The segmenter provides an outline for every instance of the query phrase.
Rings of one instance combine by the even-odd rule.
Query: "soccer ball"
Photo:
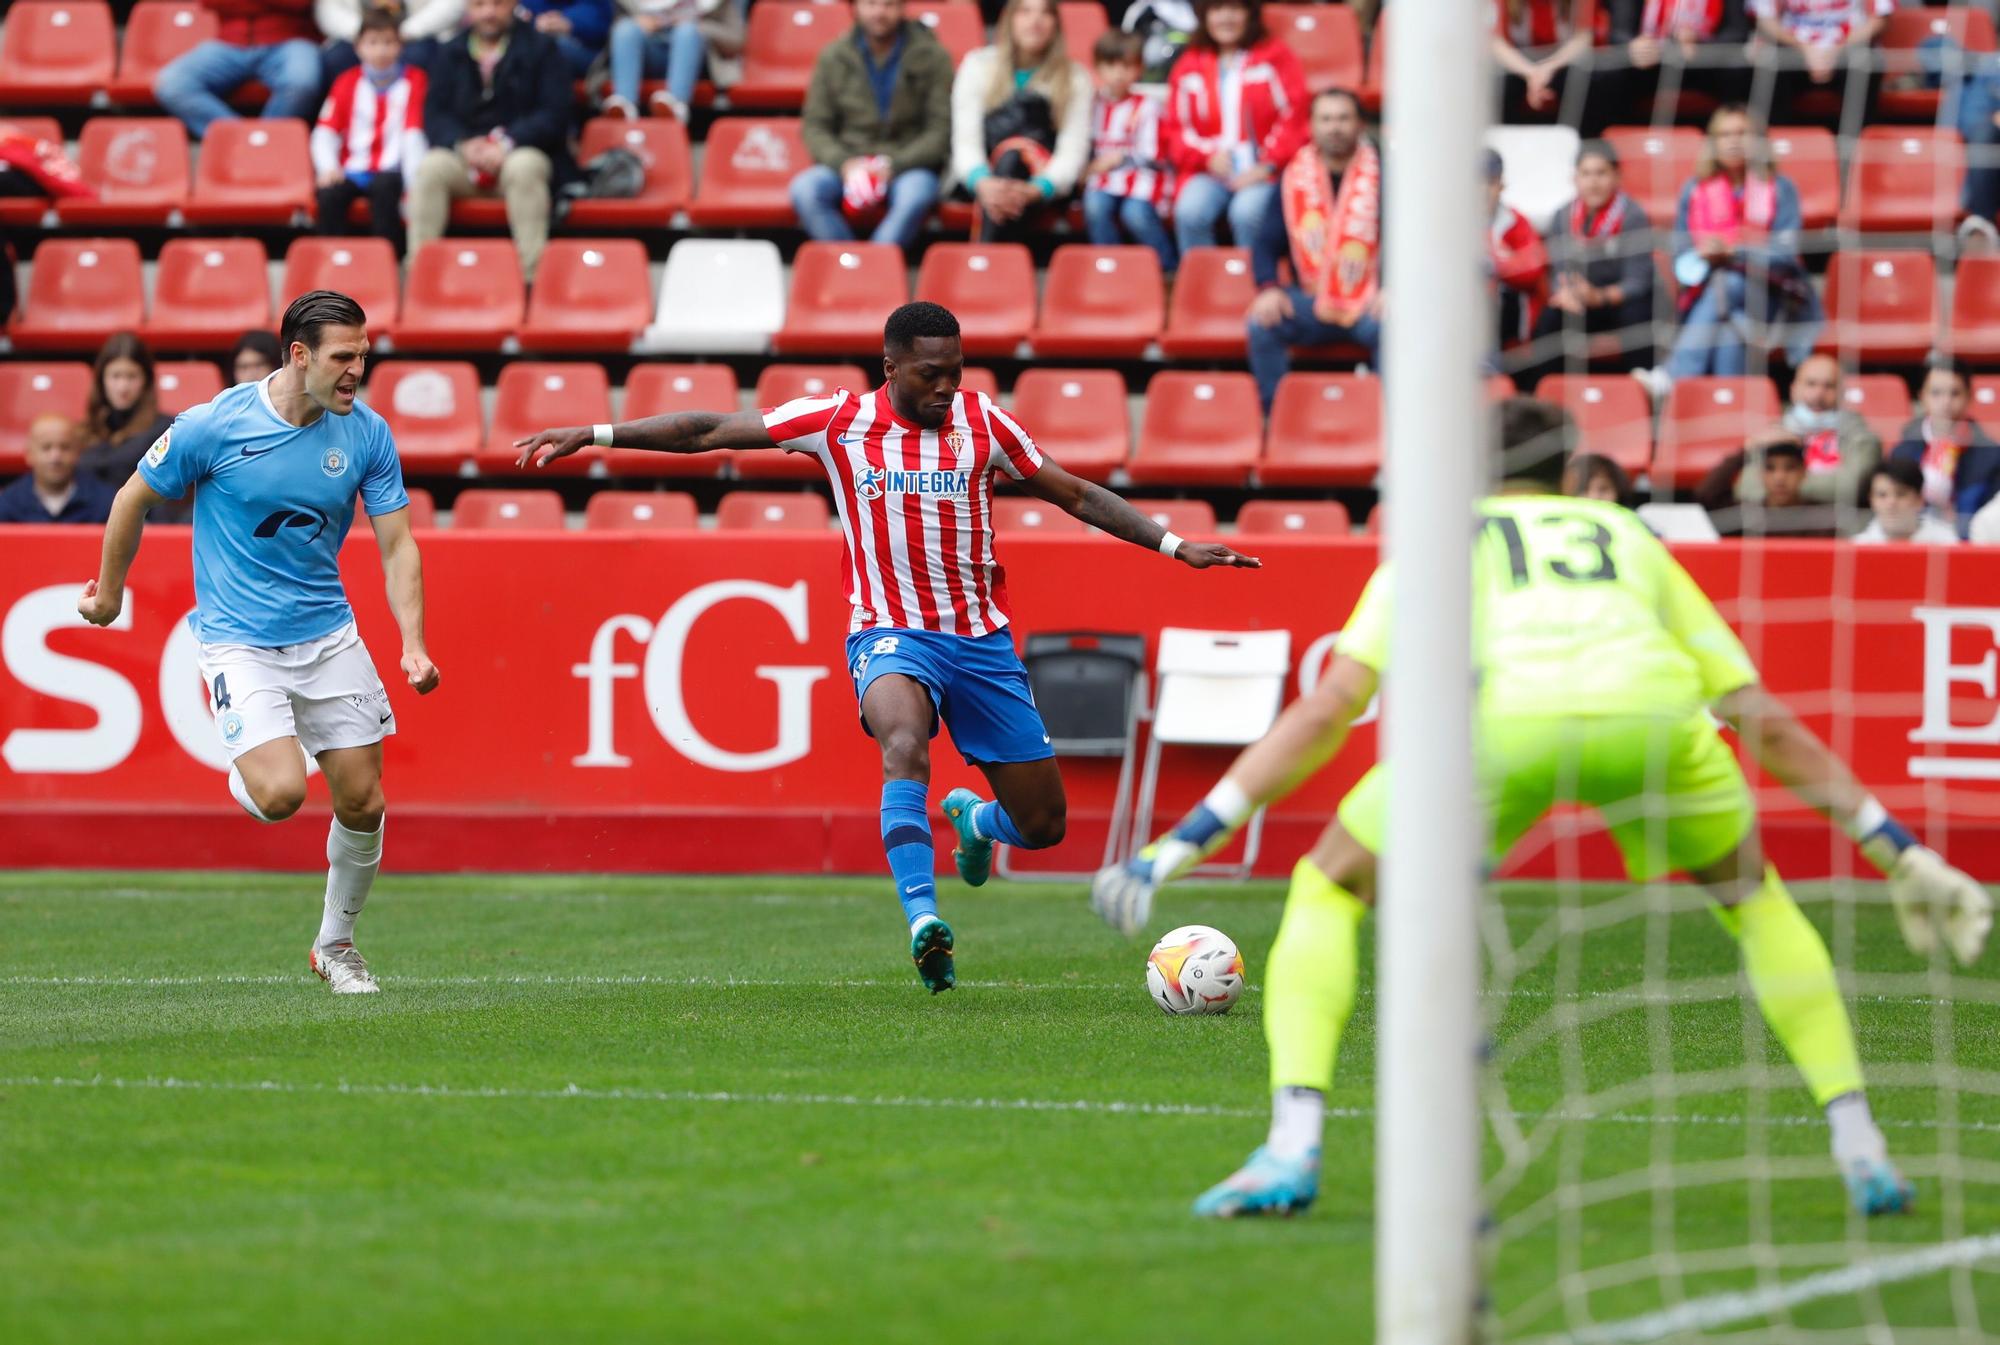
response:
[[[1245,978],[1243,958],[1232,940],[1211,926],[1189,925],[1170,931],[1155,946],[1147,958],[1147,984],[1154,1000],[1168,1015],[1218,1014],[1227,1012],[1241,995]]]

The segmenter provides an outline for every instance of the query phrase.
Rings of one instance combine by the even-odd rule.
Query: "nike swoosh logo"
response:
[[[849,447],[859,444],[863,441],[862,436],[855,434],[844,434],[838,437],[836,441],[840,446]]]
[[[261,449],[252,449],[246,446],[241,450],[241,456],[245,458],[252,458],[266,454],[274,450],[276,446],[273,446]]]
[[[380,723],[385,724],[389,722],[391,717],[390,715],[384,715],[380,717]]]

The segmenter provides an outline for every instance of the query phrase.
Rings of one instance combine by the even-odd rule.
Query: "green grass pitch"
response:
[[[1154,924],[1215,923],[1244,947],[1252,988],[1226,1018],[1168,1020],[1145,995],[1143,952],[1100,927],[1073,886],[943,887],[960,938],[960,990],[932,999],[915,980],[887,884],[863,880],[384,878],[360,929],[384,994],[335,1000],[305,969],[320,885],[311,876],[0,875],[0,1317],[9,1341],[670,1340],[678,1342],[1364,1340],[1371,1317],[1373,998],[1365,978],[1341,1057],[1320,1205],[1300,1221],[1214,1225],[1189,1218],[1188,1203],[1261,1140],[1265,1111],[1259,980],[1282,905],[1278,886],[1169,890]],[[1529,966],[1494,1004],[1510,1121],[1541,1139],[1495,1211],[1517,1231],[1493,1259],[1492,1298],[1512,1339],[1559,1334],[1580,1304],[1598,1321],[2000,1229],[2000,1096],[1925,1086],[1922,1067],[1948,1050],[1968,1080],[2000,1078],[2000,1014],[1990,981],[1924,981],[1880,906],[1862,905],[1839,930],[1825,889],[1801,889],[1808,911],[1865,972],[1907,974],[1894,992],[1855,998],[1864,1056],[1907,1084],[1876,1089],[1876,1109],[1920,1183],[1917,1214],[1864,1228],[1847,1215],[1808,1096],[1781,1074],[1772,1089],[1637,1100],[1608,1115],[1572,1115],[1575,1090],[1741,1065],[1776,1048],[1729,995],[1660,1009],[1615,1001],[1653,965],[1681,984],[1735,975],[1735,947],[1699,909],[1606,923]],[[2000,1331],[2000,1277],[1974,1268],[1826,1295],[1783,1309],[1775,1325],[1848,1337],[1878,1319],[1943,1341]],[[1565,1297],[1558,1272],[1632,1262],[1669,1235],[1685,1263],[1672,1290],[1650,1273]],[[1516,883],[1502,893],[1509,941],[1524,946],[1559,913],[1553,889]],[[1535,1215],[1565,1176],[1592,1197],[1572,1214]],[[1563,1006],[1596,1004],[1585,1027],[1532,1044]],[[1774,1159],[1769,1184],[1726,1175],[1747,1153]],[[1738,1250],[1762,1239],[1789,1249],[1760,1274]],[[1649,1162],[1682,1174],[1667,1203]]]

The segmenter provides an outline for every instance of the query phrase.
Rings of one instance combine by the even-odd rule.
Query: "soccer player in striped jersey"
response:
[[[884,325],[884,386],[864,394],[842,389],[756,412],[671,414],[621,424],[548,429],[517,441],[520,466],[543,466],[590,445],[684,453],[777,448],[814,457],[828,475],[845,537],[846,593],[854,608],[846,650],[864,728],[879,744],[883,763],[881,835],[910,931],[912,959],[933,994],[954,986],[953,933],[937,912],[928,803],[931,739],[943,724],[963,758],[982,769],[996,797],[955,789],[942,802],[959,839],[953,854],[962,879],[977,887],[989,878],[996,841],[1032,850],[1054,845],[1065,836],[1064,786],[1009,629],[1009,610],[991,527],[992,479],[1001,472],[1087,524],[1197,569],[1259,565],[1224,545],[1180,539],[1103,487],[1077,479],[1047,457],[1023,427],[985,395],[960,391],[963,360],[957,319],[940,305],[918,301],[895,310]]]

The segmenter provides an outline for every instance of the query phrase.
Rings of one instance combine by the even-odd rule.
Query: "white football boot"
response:
[[[309,962],[314,973],[327,983],[335,995],[379,993],[380,987],[363,958],[350,942],[322,949],[316,946],[309,951]]]

